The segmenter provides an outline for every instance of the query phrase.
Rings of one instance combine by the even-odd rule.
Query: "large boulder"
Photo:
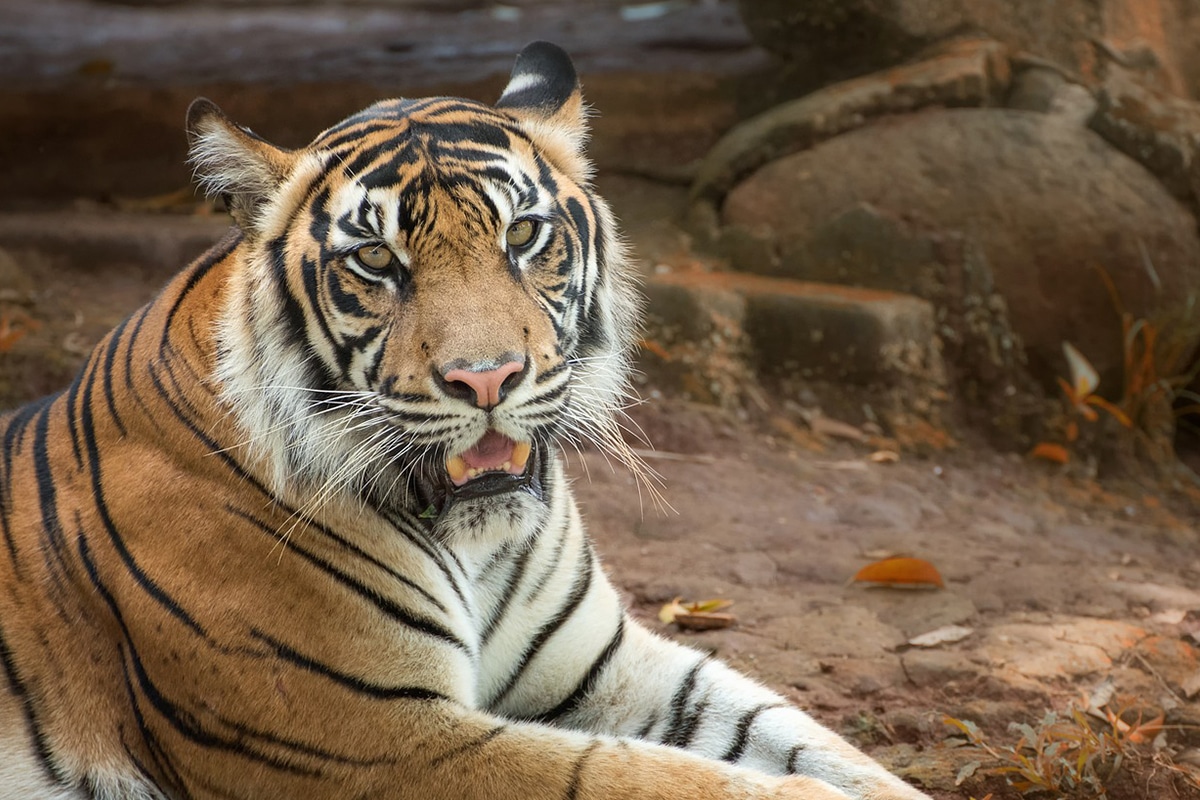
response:
[[[1090,78],[1098,76],[1105,64],[1115,61],[1144,68],[1168,89],[1182,92],[1185,81],[1180,64],[1197,48],[1176,30],[1197,16],[1194,0],[1182,3],[1163,0],[902,0],[739,0],[739,11],[751,35],[766,48],[794,67],[796,77],[812,81],[804,89],[894,65],[910,58],[928,46],[959,34],[984,35],[1057,65],[1068,72]]]
[[[1193,217],[1150,173],[1071,117],[1001,109],[950,109],[886,118],[767,164],[730,191],[719,209],[724,239],[738,269],[811,280],[832,279],[852,284],[911,291],[944,301],[946,269],[924,269],[947,259],[967,264],[970,281],[957,301],[963,307],[1007,308],[1007,318],[1025,350],[1031,372],[1048,386],[1065,371],[1061,347],[1068,340],[1084,352],[1103,373],[1102,393],[1112,398],[1120,395],[1121,327],[1101,271],[1111,277],[1121,304],[1136,316],[1164,320],[1200,291],[1200,242]]]

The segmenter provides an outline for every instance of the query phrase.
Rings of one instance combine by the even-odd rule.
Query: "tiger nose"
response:
[[[474,400],[475,405],[485,410],[490,410],[500,403],[512,388],[519,384],[524,374],[525,366],[524,359],[513,359],[496,368],[480,370],[465,368],[456,368],[445,371],[440,375],[442,389],[451,396],[468,401]]]

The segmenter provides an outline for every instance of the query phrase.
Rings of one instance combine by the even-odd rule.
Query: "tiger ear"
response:
[[[566,52],[556,45],[541,40],[528,45],[519,53],[508,83],[495,107],[517,120],[550,159],[576,181],[589,180],[592,169],[583,151],[589,131],[586,123],[587,111],[574,65]]]
[[[260,210],[288,176],[295,163],[295,155],[263,140],[249,130],[234,123],[212,102],[205,98],[197,98],[188,108],[186,126],[189,143],[189,158],[200,186],[206,194],[223,196],[234,220],[247,233],[254,233],[259,223]]]

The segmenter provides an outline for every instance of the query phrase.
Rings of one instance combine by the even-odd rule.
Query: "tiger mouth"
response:
[[[455,499],[467,499],[500,494],[525,489],[538,497],[540,490],[533,485],[538,455],[532,443],[527,441],[516,441],[490,428],[472,447],[461,453],[447,458],[444,463],[446,492]]]

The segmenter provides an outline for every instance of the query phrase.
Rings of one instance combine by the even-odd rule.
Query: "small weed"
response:
[[[1081,438],[1080,424],[1095,423],[1100,419],[1097,410],[1106,412],[1123,429],[1133,434],[1145,452],[1158,463],[1169,461],[1176,423],[1190,424],[1193,419],[1200,420],[1200,396],[1187,388],[1200,372],[1200,361],[1196,360],[1195,343],[1200,336],[1200,308],[1194,295],[1189,297],[1183,307],[1167,317],[1152,319],[1136,317],[1126,309],[1111,277],[1103,268],[1098,268],[1121,324],[1123,362],[1121,394],[1115,402],[1096,394],[1100,376],[1087,358],[1068,342],[1062,344],[1072,380],[1057,379],[1066,401],[1067,413],[1062,434],[1065,444],[1042,442],[1030,453],[1034,457],[1059,463],[1070,461],[1069,447]]]
[[[1189,786],[1200,789],[1200,779],[1191,771],[1175,765],[1164,753],[1153,748],[1163,729],[1162,715],[1146,721],[1133,705],[1109,707],[1088,711],[1073,705],[1063,713],[1049,712],[1035,725],[1016,723],[1010,725],[1009,731],[1019,735],[1015,744],[997,744],[987,738],[973,722],[946,717],[944,722],[965,734],[966,746],[975,748],[991,762],[973,761],[963,767],[957,778],[959,785],[976,774],[1001,777],[1021,794],[1046,795],[1067,800],[1107,800],[1113,781],[1122,770],[1142,772],[1157,769],[1165,770]]]

